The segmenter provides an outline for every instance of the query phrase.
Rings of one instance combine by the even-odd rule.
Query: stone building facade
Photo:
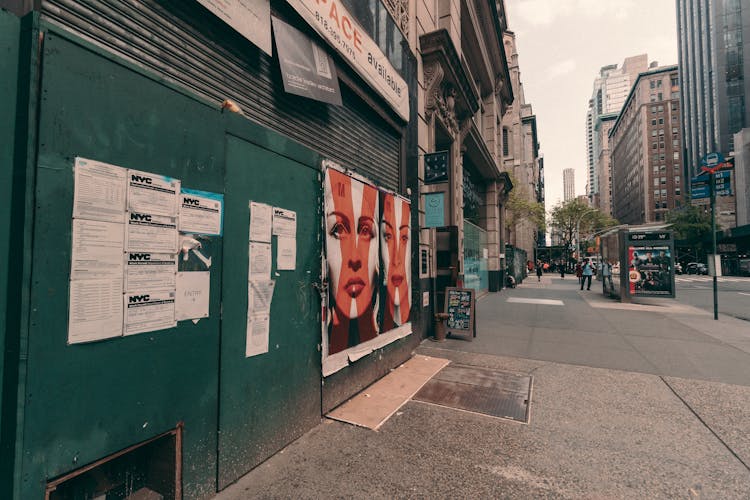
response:
[[[502,140],[501,118],[514,101],[514,91],[510,79],[509,66],[503,46],[503,35],[507,30],[504,2],[442,0],[438,2],[410,2],[415,28],[409,39],[415,44],[418,63],[418,131],[420,196],[420,248],[431,252],[430,272],[435,279],[437,308],[441,307],[441,292],[445,287],[458,284],[484,291],[498,291],[502,285],[503,257],[503,201],[513,187],[510,178],[501,168]],[[425,155],[442,151],[448,152],[448,177],[433,183],[425,174]],[[443,203],[444,225],[426,228],[425,196],[437,196]]]

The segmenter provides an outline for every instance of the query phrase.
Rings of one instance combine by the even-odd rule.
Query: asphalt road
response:
[[[740,277],[729,276],[718,278],[718,309],[720,314],[726,314],[743,320],[750,321],[750,277]],[[712,278],[708,276],[681,275],[675,277],[676,287],[676,298],[679,302],[701,308],[713,313],[713,291]],[[750,328],[750,322],[747,327]]]

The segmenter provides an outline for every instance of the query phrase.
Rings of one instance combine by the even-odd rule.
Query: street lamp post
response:
[[[580,222],[585,215],[589,213],[595,212],[596,210],[589,208],[580,214],[577,220],[576,228],[577,248],[577,260],[580,261],[581,257],[580,226]]]

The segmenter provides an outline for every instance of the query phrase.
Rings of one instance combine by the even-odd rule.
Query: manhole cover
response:
[[[483,368],[451,364],[442,370],[423,386],[413,399],[443,406],[504,418],[526,423],[528,422],[531,393],[532,377]]]

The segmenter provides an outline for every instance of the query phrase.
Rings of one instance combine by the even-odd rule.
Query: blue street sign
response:
[[[701,167],[712,168],[720,164],[725,162],[723,155],[719,152],[711,152],[701,159],[700,165]]]
[[[732,173],[728,170],[722,170],[717,172],[714,175],[716,180],[723,179],[729,179]]]
[[[710,189],[708,185],[702,184],[692,185],[691,194],[691,199],[697,199],[708,198],[710,195]]]

